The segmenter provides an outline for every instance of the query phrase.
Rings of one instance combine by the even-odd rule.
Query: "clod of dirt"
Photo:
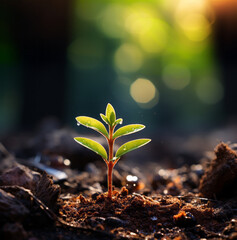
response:
[[[52,178],[48,176],[45,172],[43,172],[39,181],[36,187],[35,191],[33,191],[33,194],[37,197],[50,208],[52,209],[56,209],[55,208],[56,203],[61,191],[60,188],[60,186],[58,185],[53,184],[53,182]]]
[[[40,178],[40,173],[33,171],[32,171],[28,168],[22,165],[18,164],[16,166],[4,172],[0,177],[0,185],[3,186],[11,186],[16,185],[21,186],[28,189],[32,190],[32,191],[36,189],[37,183],[39,182]]]
[[[60,188],[58,185],[54,185],[51,177],[50,177],[45,173],[40,174],[40,173],[31,170],[23,165],[17,164],[17,166],[8,170],[0,176],[0,186],[14,186],[14,185],[23,187],[27,189],[31,190],[31,192],[45,204],[49,207],[52,208],[54,207],[60,193]]]
[[[5,190],[0,189],[0,222],[4,223],[7,221],[15,221],[24,219],[29,213],[29,210],[13,195],[4,191]]]
[[[200,195],[210,198],[220,197],[235,197],[237,194],[236,188],[235,188],[237,181],[237,153],[233,150],[226,144],[220,143],[216,148],[215,153],[216,157],[211,161],[210,166],[206,170],[203,176],[200,181],[199,189]]]

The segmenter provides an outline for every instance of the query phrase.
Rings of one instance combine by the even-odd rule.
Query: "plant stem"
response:
[[[107,171],[108,169],[107,175],[108,173],[107,177],[108,187],[108,198],[112,199],[112,174],[114,165],[113,160],[113,147],[114,143],[113,134],[114,127],[109,126],[109,136],[108,140],[109,150],[109,161],[107,165]]]
[[[113,167],[113,163],[111,160],[108,164],[107,169],[108,167],[108,176],[107,174],[108,181],[107,179],[108,183],[108,198],[111,199],[112,199],[112,177]]]

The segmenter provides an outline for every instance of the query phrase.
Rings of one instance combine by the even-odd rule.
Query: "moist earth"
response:
[[[33,138],[28,136],[24,138],[29,144],[23,145],[19,138],[14,143],[20,141],[20,144],[10,144],[6,140],[0,147],[0,239],[29,239],[33,240],[42,239],[156,239],[237,239],[237,153],[229,144],[219,143],[209,156],[190,163],[169,167],[162,167],[156,162],[145,162],[146,171],[142,165],[132,168],[124,162],[118,163],[113,175],[114,192],[111,200],[107,196],[106,170],[103,161],[93,158],[81,149],[77,150],[69,144],[72,134],[66,131],[52,134],[52,136],[61,136],[65,145],[60,148],[60,142],[47,144],[45,136],[32,143]]]

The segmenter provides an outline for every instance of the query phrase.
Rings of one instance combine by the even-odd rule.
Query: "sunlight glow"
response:
[[[205,17],[201,14],[189,14],[187,15],[186,15],[182,18],[178,20],[178,23],[181,28],[186,36],[191,40],[194,41],[201,41],[205,39],[209,36],[211,32],[211,28],[209,23]]]
[[[180,0],[176,10],[175,18],[178,25],[182,30],[186,36],[186,37],[192,41],[201,41],[205,39],[209,36],[211,32],[211,28],[210,23],[207,19],[205,15],[208,6],[207,5],[207,0]]]
[[[179,3],[177,7],[177,14],[179,14],[191,12],[200,12],[204,13],[207,7],[208,1],[209,0],[178,0]]]

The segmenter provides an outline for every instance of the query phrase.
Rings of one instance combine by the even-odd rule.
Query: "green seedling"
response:
[[[84,116],[80,116],[76,117],[78,125],[82,125],[92,129],[98,132],[103,135],[106,139],[108,143],[108,154],[103,146],[97,142],[93,140],[86,138],[82,137],[78,137],[74,138],[76,142],[100,155],[106,163],[107,167],[108,196],[108,198],[112,199],[112,175],[113,169],[116,164],[119,160],[121,156],[131,151],[143,146],[151,141],[150,139],[143,139],[145,138],[133,140],[126,143],[119,147],[114,156],[114,143],[117,138],[137,132],[145,128],[145,126],[141,124],[132,124],[124,126],[120,128],[114,132],[115,128],[118,124],[122,124],[123,120],[122,118],[116,119],[116,114],[114,109],[112,105],[108,103],[105,114],[100,114],[102,119],[108,126],[108,132],[103,123],[91,117]]]

